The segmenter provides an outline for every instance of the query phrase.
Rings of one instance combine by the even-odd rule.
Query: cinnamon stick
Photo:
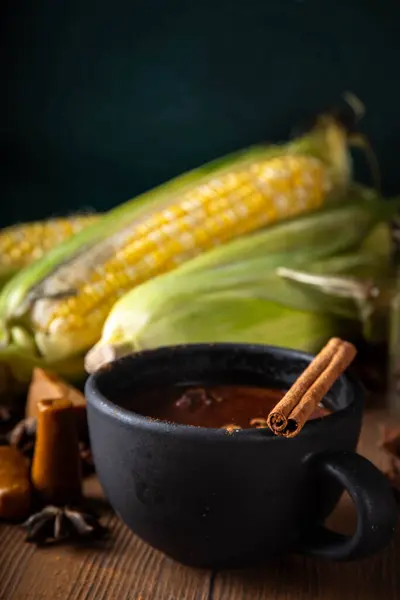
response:
[[[308,419],[334,383],[343,373],[353,360],[357,351],[353,345],[338,338],[332,338],[298,378],[290,389],[269,415],[267,421],[269,427],[275,434],[290,438],[296,436],[302,429]]]
[[[342,340],[338,338],[331,338],[327,344],[313,360],[299,377],[274,409],[268,416],[268,425],[275,433],[285,430],[288,424],[288,418],[294,407],[298,404],[299,400],[306,392],[310,386],[310,382],[315,381],[319,375],[321,375],[332,359],[334,354],[342,344]]]

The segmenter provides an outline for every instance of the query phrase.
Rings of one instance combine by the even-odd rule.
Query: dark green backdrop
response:
[[[7,0],[0,9],[1,19],[1,179],[0,226],[16,220],[37,218],[83,207],[108,208],[174,175],[234,149],[265,139],[276,140],[288,136],[291,125],[304,115],[336,100],[348,88],[361,97],[369,111],[362,125],[376,149],[382,165],[384,188],[389,193],[400,191],[399,135],[400,83],[398,62],[400,55],[400,2],[379,0],[185,0]]]

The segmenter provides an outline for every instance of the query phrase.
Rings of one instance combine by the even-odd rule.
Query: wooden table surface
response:
[[[180,565],[151,548],[136,537],[110,512],[104,517],[112,533],[102,548],[74,548],[66,546],[38,549],[23,542],[23,533],[16,527],[0,524],[0,600],[264,600],[393,600],[400,599],[400,532],[391,546],[381,555],[355,563],[337,564],[296,556],[291,556],[275,559],[261,569],[254,570],[213,572],[191,569]],[[374,409],[367,412],[358,451],[380,467],[385,466],[385,458],[378,449],[379,424],[388,419],[383,411]],[[342,531],[350,531],[354,525],[354,515],[350,499],[343,497],[329,524]],[[87,492],[94,496],[102,494],[95,479],[87,482]]]

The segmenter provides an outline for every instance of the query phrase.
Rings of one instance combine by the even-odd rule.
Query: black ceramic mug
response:
[[[349,375],[341,376],[323,402],[335,413],[307,423],[301,433],[293,439],[276,437],[267,429],[246,429],[227,434],[225,430],[180,425],[152,420],[119,406],[121,399],[133,398],[147,386],[159,386],[161,391],[172,384],[222,384],[288,388],[313,358],[309,355],[291,350],[256,345],[214,344],[171,347],[142,352],[118,360],[90,377],[86,385],[89,429],[96,469],[107,498],[121,519],[142,539],[182,563],[200,567],[238,567],[262,562],[268,555],[286,552],[301,552],[334,559],[355,559],[377,552],[388,544],[394,532],[397,514],[394,498],[386,479],[369,461],[355,453],[361,425],[363,394],[359,384]],[[347,537],[326,529],[322,524],[337,502],[344,487],[354,500],[358,521],[354,536]]]

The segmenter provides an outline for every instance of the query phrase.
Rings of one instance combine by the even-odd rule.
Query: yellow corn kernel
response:
[[[198,255],[261,228],[317,208],[330,201],[342,197],[348,186],[351,172],[347,143],[347,134],[342,125],[329,115],[324,115],[309,134],[289,144],[248,149],[185,174],[114,209],[96,224],[81,232],[25,269],[5,286],[0,297],[0,337],[3,345],[18,346],[12,334],[17,325],[32,339],[32,346],[41,360],[61,361],[79,355],[99,339],[104,322],[110,309],[119,298],[133,287],[168,271]]]
[[[100,328],[115,300],[129,289],[154,276],[166,272],[185,260],[217,245],[282,219],[321,206],[329,188],[329,181],[325,164],[313,157],[285,155],[253,164],[235,173],[229,172],[196,189],[184,192],[165,208],[148,216],[115,235],[115,244],[110,237],[107,242],[113,250],[102,264],[93,264],[92,268],[86,266],[84,277],[73,286],[77,293],[68,299],[46,300],[40,301],[33,311],[33,323],[40,331],[54,330],[55,324],[60,333],[78,329],[89,320],[95,331]],[[90,251],[87,260],[90,265]]]
[[[99,219],[97,215],[91,214],[64,218],[50,219],[45,221],[19,224],[0,230],[0,268],[8,268],[19,269],[42,257],[45,253]]]

